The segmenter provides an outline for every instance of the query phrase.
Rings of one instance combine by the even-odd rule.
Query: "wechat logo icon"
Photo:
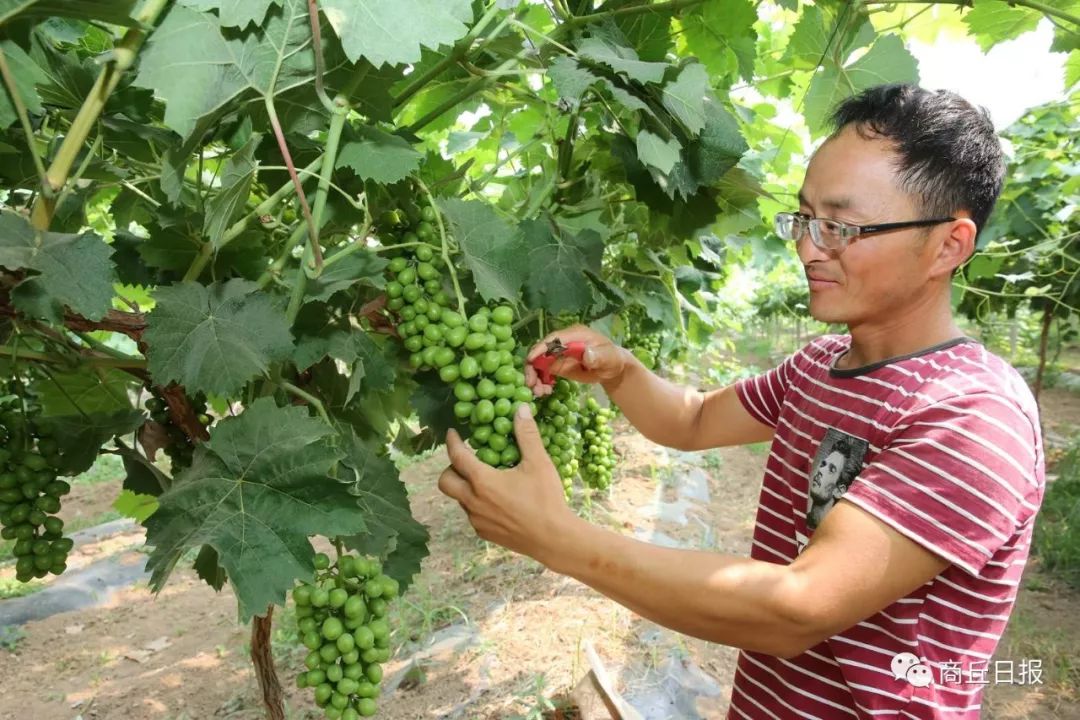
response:
[[[916,687],[927,687],[933,683],[932,671],[929,665],[912,653],[908,652],[903,652],[895,655],[891,662],[891,670],[895,679],[904,680]]]

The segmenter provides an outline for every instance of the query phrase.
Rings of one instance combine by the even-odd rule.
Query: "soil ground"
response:
[[[587,670],[583,646],[591,641],[625,694],[650,702],[677,695],[680,706],[648,713],[650,718],[723,718],[736,654],[732,649],[680,636],[655,626],[581,585],[477,539],[457,506],[440,495],[433,484],[446,459],[440,453],[404,471],[416,516],[431,528],[431,552],[415,585],[394,610],[396,659],[386,666],[388,683],[401,685],[383,699],[378,716],[387,720],[431,718],[540,718],[547,700],[571,689]],[[236,623],[236,602],[228,590],[216,594],[189,571],[178,571],[164,592],[154,597],[142,583],[115,593],[100,607],[55,615],[0,634],[0,720],[168,720],[215,718],[254,719],[263,717],[248,655],[247,630]],[[623,424],[617,425],[618,479],[611,496],[582,509],[596,523],[650,541],[746,555],[766,452],[762,446],[718,450],[696,455],[670,453],[652,445]],[[1043,661],[1043,684],[990,686],[983,716],[992,720],[1080,720],[1080,595],[1054,583],[1031,562],[1014,617],[997,659]],[[292,718],[318,718],[307,693],[291,686],[303,655],[291,632],[291,612],[278,612],[274,647]],[[1060,437],[1074,436],[1080,426],[1080,396],[1051,389],[1043,400],[1046,428]],[[144,563],[137,530],[80,546],[72,561],[76,567],[105,555],[119,556],[122,562]],[[96,517],[108,511],[118,480],[77,486],[64,512]],[[12,572],[0,567],[0,583]]]

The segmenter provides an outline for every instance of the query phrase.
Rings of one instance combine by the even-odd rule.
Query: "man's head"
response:
[[[812,475],[811,482],[811,495],[820,502],[825,502],[832,499],[832,492],[844,469],[847,458],[841,450],[834,449],[819,461]]]
[[[840,250],[822,250],[813,244],[807,232],[797,245],[810,282],[810,313],[819,320],[854,325],[875,322],[947,298],[952,272],[972,254],[977,234],[987,220],[1000,192],[1004,174],[1002,151],[988,115],[951,92],[926,90],[906,84],[875,87],[845,101],[834,112],[835,131],[811,158],[800,195],[800,213],[811,218],[827,218],[858,226],[947,218],[954,219],[924,227],[912,227],[861,235]]]

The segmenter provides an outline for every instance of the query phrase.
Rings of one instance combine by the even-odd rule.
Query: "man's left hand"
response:
[[[544,446],[537,426],[526,404],[520,404],[514,418],[514,432],[522,458],[517,466],[508,470],[498,470],[483,463],[454,430],[448,431],[446,444],[451,465],[439,476],[438,487],[443,493],[459,502],[467,514],[470,522],[480,537],[544,562],[555,544],[565,539],[566,530],[578,520],[566,503],[562,482]]]

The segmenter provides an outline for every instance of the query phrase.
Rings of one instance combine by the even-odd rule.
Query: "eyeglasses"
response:
[[[774,221],[775,232],[783,239],[797,242],[809,231],[813,244],[818,248],[824,250],[842,250],[859,236],[914,227],[925,227],[956,220],[951,217],[858,226],[824,218],[812,218],[800,213],[781,212],[776,214]]]

